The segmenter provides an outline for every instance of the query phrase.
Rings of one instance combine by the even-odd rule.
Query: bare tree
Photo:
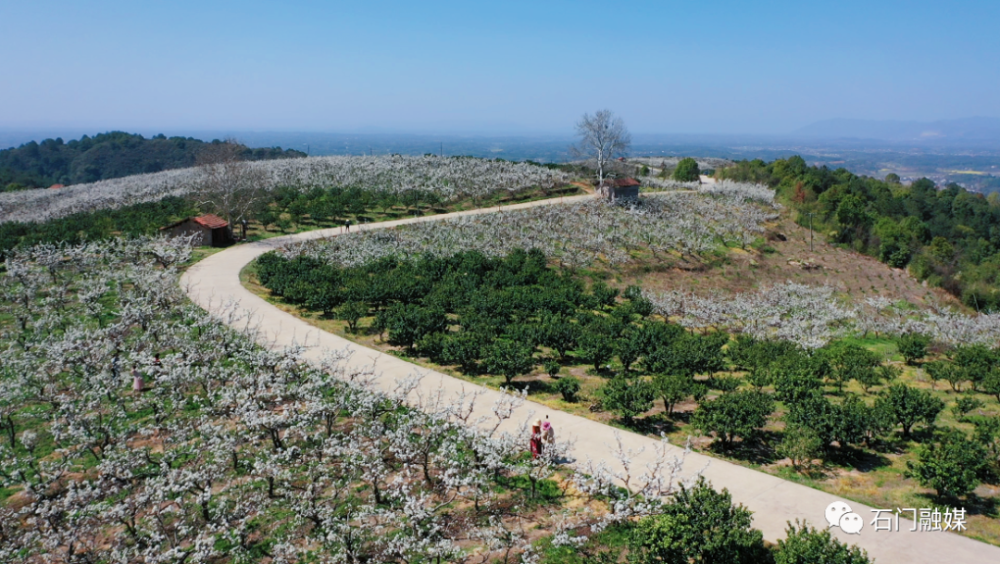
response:
[[[201,170],[201,176],[197,197],[200,205],[208,205],[211,210],[224,218],[234,229],[236,223],[249,219],[254,209],[263,204],[265,189],[265,174],[264,170],[243,159],[245,147],[233,139],[228,139],[223,142],[210,144],[199,154],[197,163]]]
[[[572,153],[595,163],[598,171],[598,186],[603,184],[606,169],[609,163],[617,156],[624,155],[631,143],[631,137],[622,119],[617,117],[609,110],[599,110],[592,116],[586,113],[576,125],[577,133],[581,137],[580,144],[571,148]]]

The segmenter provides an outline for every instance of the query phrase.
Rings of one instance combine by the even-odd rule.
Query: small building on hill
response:
[[[639,193],[640,183],[633,178],[621,178],[617,179],[606,179],[602,185],[598,188],[598,194],[602,197],[613,201],[619,199],[638,199]]]
[[[207,214],[195,217],[190,217],[167,226],[160,228],[163,234],[173,237],[197,234],[201,236],[193,239],[193,246],[201,246],[224,247],[233,243],[233,235],[232,230],[228,222],[219,216],[212,214]]]

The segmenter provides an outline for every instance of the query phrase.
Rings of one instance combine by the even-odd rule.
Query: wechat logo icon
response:
[[[826,508],[825,515],[827,521],[830,527],[839,527],[845,532],[849,534],[859,534],[865,524],[860,515],[854,513],[849,505],[842,501],[835,501]]]

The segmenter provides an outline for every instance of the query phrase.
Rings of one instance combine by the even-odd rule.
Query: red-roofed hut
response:
[[[640,183],[633,178],[620,178],[618,179],[606,179],[602,185],[598,190],[599,195],[610,200],[623,199],[637,199],[639,196]]]
[[[195,217],[190,217],[167,226],[161,228],[161,232],[171,237],[182,236],[187,236],[199,233],[200,237],[194,237],[193,245],[198,246],[224,247],[233,243],[233,236],[231,228],[228,222],[219,216],[212,214],[206,214]]]

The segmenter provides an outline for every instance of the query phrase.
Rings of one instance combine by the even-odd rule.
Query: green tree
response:
[[[822,452],[823,446],[821,439],[815,431],[809,428],[796,425],[787,425],[784,431],[782,439],[776,449],[778,455],[789,459],[796,470],[804,466],[809,466],[812,460]]]
[[[874,373],[876,368],[880,363],[880,357],[873,352],[854,344],[849,344],[831,347],[827,353],[831,364],[833,378],[838,388],[838,392],[842,392],[843,385],[853,380],[861,382],[877,382],[878,376]]]
[[[953,363],[964,371],[966,379],[972,383],[974,389],[978,390],[986,377],[992,370],[1000,365],[1000,355],[995,351],[981,344],[957,346],[952,353]]]
[[[689,158],[684,158],[679,161],[673,173],[673,179],[682,182],[695,182],[700,180],[700,171],[697,161],[693,158],[687,157]]]
[[[977,442],[969,440],[963,432],[952,429],[939,440],[922,446],[917,450],[918,460],[907,462],[907,476],[917,479],[923,486],[935,489],[939,496],[955,498],[968,494],[980,483],[980,479],[988,469],[988,454],[985,448]]]
[[[788,523],[785,539],[779,539],[774,555],[774,564],[871,564],[866,552],[855,546],[849,546],[832,537],[828,529],[818,530],[796,520],[795,524]]]
[[[1000,402],[1000,369],[995,368],[985,374],[980,384],[980,389],[985,393],[992,395]]]
[[[634,418],[644,413],[653,407],[653,403],[655,396],[655,391],[650,383],[638,378],[630,378],[620,375],[616,375],[598,390],[598,395],[604,408],[617,414],[627,423],[631,423]]]
[[[975,439],[989,454],[990,463],[994,466],[994,471],[1000,470],[1000,417],[992,416],[994,417],[978,417],[973,420],[975,428],[974,435]]]
[[[918,361],[926,356],[927,348],[930,342],[930,338],[925,335],[917,333],[902,335],[897,341],[897,347],[900,353],[908,365],[915,365]]]
[[[945,380],[950,386],[953,391],[960,392],[962,388],[962,383],[967,380],[968,376],[967,372],[954,363],[945,361],[934,361],[926,364],[925,369],[927,373],[933,381]]]
[[[593,365],[595,370],[600,371],[603,366],[607,364],[614,354],[614,347],[612,339],[604,331],[589,330],[585,330],[579,339],[579,345],[582,358],[586,361]]]
[[[884,382],[892,382],[902,374],[902,370],[896,366],[887,364],[878,366],[871,369],[867,368],[859,371],[856,375],[856,380],[862,387],[863,391],[867,394],[872,387],[882,384]]]
[[[904,437],[910,437],[911,430],[914,424],[921,421],[928,425],[933,425],[938,415],[944,408],[944,403],[930,392],[910,387],[904,384],[896,384],[883,391],[881,396],[876,401],[876,406],[886,410],[891,416],[894,422],[902,427]]]
[[[659,374],[653,377],[652,384],[656,393],[663,401],[665,410],[668,416],[672,416],[676,404],[691,396],[701,397],[705,395],[706,389],[704,385],[696,382],[692,377],[682,374]]]
[[[517,342],[503,339],[487,347],[484,360],[489,372],[503,376],[508,387],[517,376],[531,372],[535,365],[532,348]]]
[[[555,350],[559,355],[561,359],[565,360],[567,352],[577,346],[580,333],[579,326],[566,317],[555,315],[544,317],[539,326],[539,340],[541,344]]]
[[[706,432],[715,432],[725,448],[731,448],[734,438],[739,437],[748,440],[754,438],[764,426],[774,407],[773,399],[767,394],[755,391],[728,392],[711,401],[699,405],[691,420],[692,425]]]
[[[734,505],[727,489],[717,493],[702,477],[692,488],[682,487],[672,501],[664,506],[660,514],[642,518],[636,525],[629,544],[632,561],[636,564],[680,564],[701,563],[752,564],[765,562],[767,553],[761,532],[752,528],[752,513],[741,505]]]
[[[618,289],[609,287],[604,281],[598,281],[593,284],[591,291],[592,294],[600,307],[608,307],[613,306],[619,293]]]
[[[459,365],[463,372],[467,374],[474,374],[478,369],[484,347],[483,343],[488,342],[488,338],[483,335],[468,331],[463,331],[448,337],[442,348],[442,360],[447,363]]]
[[[337,310],[337,318],[347,322],[350,333],[356,333],[359,320],[368,314],[368,309],[367,304],[357,301],[352,301],[344,304]]]
[[[659,346],[647,354],[644,362],[648,371],[656,373],[675,373],[691,375],[700,374],[710,374],[726,369],[725,358],[721,349],[729,340],[728,334],[723,332],[716,332],[703,335],[682,334],[670,340],[667,344]]]
[[[388,333],[388,342],[395,346],[401,346],[411,349],[417,340],[430,333],[445,331],[449,325],[444,310],[428,308],[412,304],[396,304],[390,308],[379,313],[379,317],[383,318],[382,324]]]
[[[822,392],[822,380],[829,370],[825,356],[817,354],[811,357],[800,355],[790,355],[779,359],[771,365],[772,378],[777,400],[790,404],[793,404]]]
[[[615,340],[613,346],[614,351],[622,365],[624,373],[627,375],[633,365],[645,352],[645,343],[643,334],[637,329],[629,328],[624,332],[622,336]]]

